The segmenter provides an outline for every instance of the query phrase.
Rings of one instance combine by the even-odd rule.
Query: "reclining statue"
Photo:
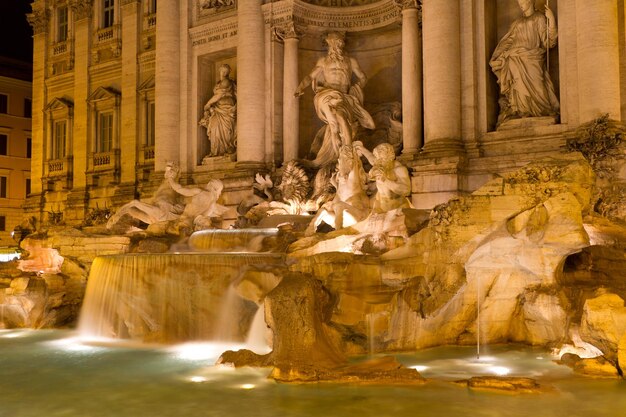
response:
[[[172,164],[168,164],[165,169],[164,180],[158,188],[153,197],[142,201],[138,200],[134,200],[121,207],[114,215],[110,217],[106,225],[106,229],[113,229],[119,224],[123,217],[127,216],[136,221],[142,222],[148,225],[164,221],[169,221],[178,219],[183,212],[185,207],[183,199],[170,185],[169,181],[175,182],[178,177],[179,170]]]
[[[196,187],[185,188],[171,178],[167,178],[168,184],[174,191],[182,196],[190,198],[179,218],[179,227],[184,227],[196,231],[213,227],[213,219],[221,217],[227,211],[226,207],[218,203],[218,200],[224,187],[222,182],[216,179],[210,180],[204,188]]]

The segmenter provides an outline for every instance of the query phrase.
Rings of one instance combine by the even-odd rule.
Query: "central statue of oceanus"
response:
[[[314,68],[300,83],[295,93],[296,97],[302,96],[306,88],[311,85],[315,94],[314,103],[317,115],[323,122],[327,124],[322,145],[315,159],[309,164],[314,167],[320,167],[337,161],[342,146],[351,146],[358,124],[369,129],[373,129],[375,124],[371,116],[363,107],[363,89],[368,79],[355,59],[346,55],[344,51],[345,41],[343,33],[335,32],[329,32],[325,40],[328,47],[328,54],[318,60]],[[356,82],[352,83],[354,75]]]

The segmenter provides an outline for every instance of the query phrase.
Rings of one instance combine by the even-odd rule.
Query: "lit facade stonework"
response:
[[[0,57],[0,247],[15,246],[17,242],[10,236],[14,228],[23,221],[23,205],[30,187],[31,175],[30,171],[32,143],[31,134],[31,68],[29,64],[11,59]]]
[[[524,18],[517,1],[474,0],[370,1],[234,0],[230,1],[186,0],[178,2],[157,0],[35,0],[30,18],[34,31],[32,193],[26,210],[48,222],[50,213],[61,213],[66,224],[80,224],[91,211],[118,207],[133,199],[149,196],[161,180],[168,161],[180,165],[182,183],[204,183],[214,178],[224,182],[224,204],[231,208],[226,218],[235,219],[235,206],[250,193],[255,173],[279,169],[286,160],[306,158],[322,123],[316,115],[311,88],[299,99],[293,99],[294,87],[326,52],[322,37],[330,31],[346,31],[346,51],[358,61],[368,80],[363,89],[365,108],[369,111],[393,103],[401,105],[402,134],[400,159],[411,168],[413,205],[426,209],[477,189],[496,174],[512,171],[536,158],[558,152],[578,126],[607,113],[620,122],[626,115],[624,72],[620,70],[626,43],[620,35],[625,22],[618,20],[618,0],[554,0],[549,3],[555,17],[552,28],[559,36],[548,52],[546,70],[559,103],[558,114],[518,118],[505,126],[497,124],[502,105],[499,81],[489,65],[494,52],[515,21]],[[225,63],[236,83],[237,133],[236,153],[206,158],[211,149],[205,126],[198,125]],[[542,11],[544,2],[537,2],[537,12]]]

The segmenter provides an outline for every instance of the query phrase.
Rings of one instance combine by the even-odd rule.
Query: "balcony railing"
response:
[[[152,14],[148,14],[144,15],[143,24],[143,30],[147,30],[154,29],[156,25],[157,17],[156,13],[150,13]]]
[[[94,41],[95,45],[106,44],[120,39],[121,35],[121,25],[114,25],[109,27],[100,29],[95,32]]]
[[[114,170],[118,165],[119,154],[119,150],[115,149],[107,152],[101,152],[93,153],[91,158],[92,166],[93,171],[101,171]]]
[[[62,55],[68,52],[68,41],[62,41],[64,42],[59,42],[53,45],[52,46],[52,55],[55,56]]]
[[[144,161],[150,161],[154,160],[155,156],[155,150],[154,146],[145,146],[143,150]]]
[[[52,160],[48,161],[48,173],[52,175],[54,175],[60,173],[64,170],[64,162],[66,162],[62,159],[58,159],[60,160]]]
[[[63,158],[51,159],[46,162],[47,171],[46,175],[48,178],[52,178],[69,177],[72,167],[72,156],[67,156]]]

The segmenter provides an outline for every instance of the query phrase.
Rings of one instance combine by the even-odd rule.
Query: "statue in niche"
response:
[[[327,56],[320,58],[313,69],[300,83],[294,95],[298,97],[302,96],[306,88],[311,85],[315,94],[314,103],[317,115],[326,125],[324,136],[315,159],[306,165],[317,168],[336,162],[339,156],[341,146],[351,145],[359,124],[367,129],[372,129],[376,126],[371,116],[363,107],[363,89],[368,79],[355,59],[346,55],[344,51],[345,37],[343,33],[335,32],[329,32],[325,40],[329,50]],[[353,84],[353,75],[357,82]]]
[[[142,222],[148,225],[160,222],[175,220],[179,218],[185,207],[182,197],[170,186],[170,182],[174,182],[178,179],[179,170],[175,165],[168,163],[165,170],[164,176],[164,180],[157,190],[152,198],[142,201],[138,200],[134,200],[121,207],[114,215],[110,217],[106,225],[106,229],[112,229],[121,224],[126,229],[132,229],[132,224],[122,224],[122,220],[126,215],[134,222]]]
[[[343,145],[340,150],[339,158],[335,172],[330,181],[336,190],[334,198],[322,206],[310,224],[307,234],[313,234],[323,222],[331,226],[336,230],[350,226],[366,218],[369,212],[370,204],[366,191],[367,176],[356,148],[357,141],[350,145]]]
[[[500,112],[498,120],[498,127],[508,120],[525,117],[552,116],[557,116],[559,112],[559,103],[546,65],[547,51],[556,45],[558,32],[554,15],[549,7],[545,6],[545,14],[535,10],[534,0],[517,0],[524,16],[514,21],[507,33],[498,44],[490,61],[490,66],[497,77],[500,88]]]
[[[369,181],[375,181],[377,190],[372,203],[372,213],[385,213],[392,210],[402,208],[411,208],[412,206],[407,197],[411,194],[411,183],[409,173],[407,168],[395,159],[395,152],[393,146],[387,143],[383,143],[375,147],[372,152],[366,149],[361,142],[357,141],[353,143],[357,152],[368,160],[372,167],[368,173]]]
[[[207,136],[210,143],[210,152],[209,157],[222,156],[236,153],[236,84],[234,80],[229,77],[232,68],[227,64],[222,64],[219,68],[220,79],[215,86],[213,90],[213,95],[205,105],[203,118],[199,121],[199,125],[205,127],[207,132]]]
[[[190,198],[179,218],[179,231],[181,228],[190,229],[196,231],[211,228],[213,228],[213,219],[219,218],[227,211],[226,207],[218,203],[220,197],[224,186],[222,182],[216,179],[210,180],[204,188],[196,187],[185,188],[171,178],[167,178],[169,185],[174,191],[182,196]]]

